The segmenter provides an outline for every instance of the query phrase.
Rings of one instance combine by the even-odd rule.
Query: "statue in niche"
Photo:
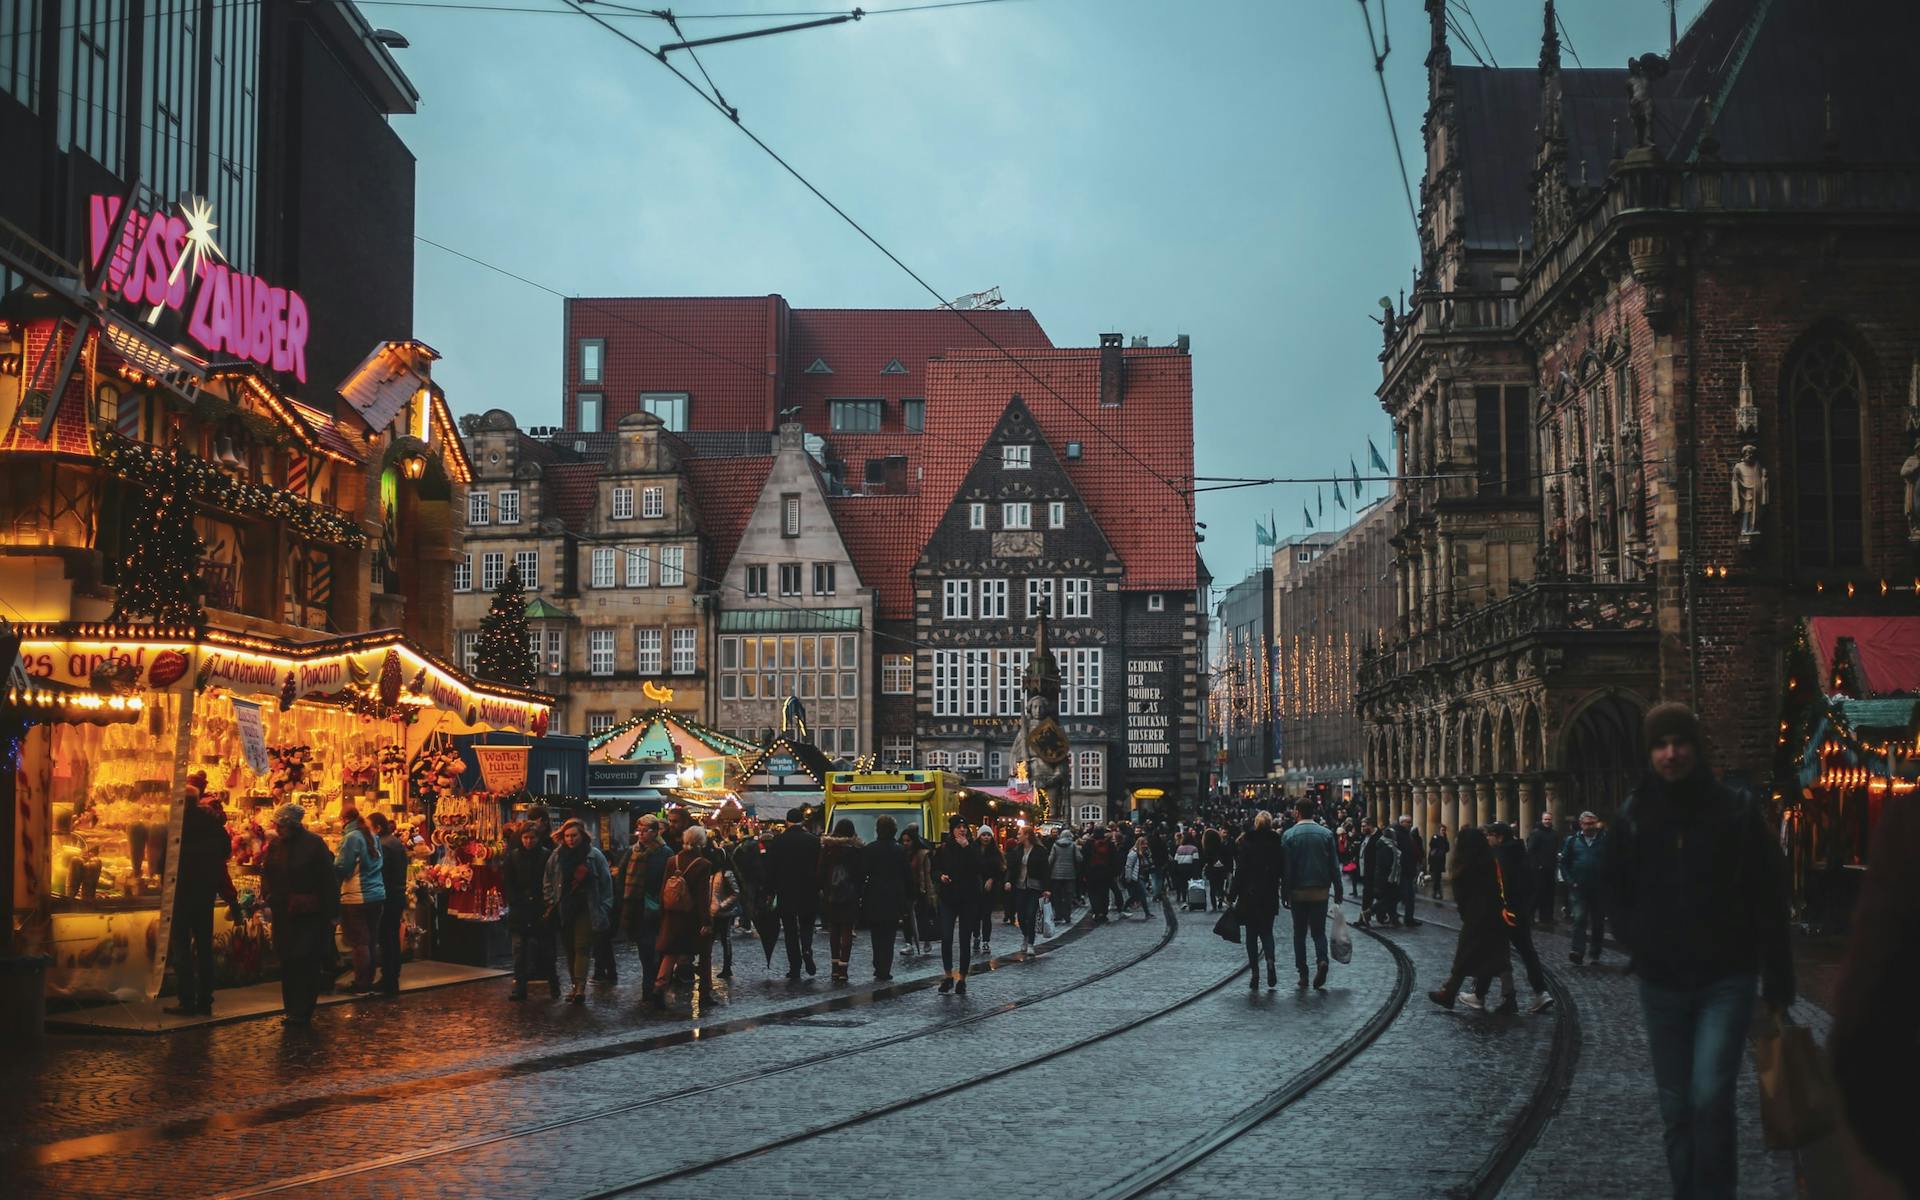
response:
[[[1909,532],[1908,537],[1910,542],[1920,545],[1920,435],[1917,435],[1909,454],[1899,470],[1905,484],[1904,501],[1904,511]]]
[[[1599,554],[1609,557],[1614,553],[1617,528],[1615,480],[1610,447],[1603,445],[1596,450],[1595,473],[1595,518]]]
[[[1622,469],[1624,473],[1622,503],[1626,518],[1626,539],[1629,545],[1636,545],[1645,539],[1644,459],[1640,444],[1640,430],[1635,422],[1622,427],[1623,446]]]
[[[1761,520],[1768,498],[1768,486],[1767,473],[1757,460],[1757,447],[1749,442],[1742,447],[1740,459],[1733,466],[1731,472],[1731,487],[1732,513],[1738,518],[1740,535],[1743,539],[1750,540],[1759,536]]]
[[[1545,503],[1544,538],[1536,563],[1536,574],[1547,579],[1559,578],[1564,573],[1567,536],[1567,525],[1562,509],[1562,486],[1559,477],[1549,476],[1545,486]]]

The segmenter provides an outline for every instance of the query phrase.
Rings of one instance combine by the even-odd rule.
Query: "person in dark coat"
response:
[[[385,996],[397,996],[400,990],[401,962],[401,930],[406,910],[408,858],[405,847],[398,838],[392,820],[385,814],[376,812],[368,818],[375,835],[381,857],[383,882],[387,898],[382,910],[378,941],[378,957],[381,973],[376,983],[376,991]]]
[[[1241,922],[1250,971],[1249,988],[1258,990],[1260,957],[1264,953],[1269,991],[1277,987],[1273,924],[1279,910],[1279,891],[1282,875],[1282,838],[1273,828],[1272,813],[1263,810],[1255,815],[1253,830],[1240,840],[1233,879],[1231,901]]]
[[[861,886],[860,913],[870,931],[874,976],[877,981],[890,981],[896,939],[902,922],[911,919],[915,882],[909,854],[895,839],[897,825],[893,816],[882,814],[876,819],[874,840],[859,849]]]
[[[170,959],[178,981],[178,1002],[164,1011],[175,1015],[212,1015],[214,968],[213,937],[214,900],[224,897],[232,921],[237,925],[240,919],[237,897],[227,870],[232,846],[218,809],[199,800],[206,775],[198,772],[189,783],[182,825],[181,853],[176,874],[174,915],[170,936]]]
[[[984,958],[990,954],[990,943],[994,902],[1005,874],[1004,857],[998,845],[993,828],[983,823],[978,830],[976,840],[981,862],[981,890],[974,922],[975,934],[975,951]]]
[[[1535,922],[1551,930],[1555,923],[1555,904],[1557,892],[1558,860],[1560,843],[1556,837],[1552,812],[1543,812],[1537,827],[1526,835],[1525,857],[1532,874],[1532,895]]]
[[[807,975],[816,974],[816,968],[811,948],[818,892],[817,874],[821,841],[803,826],[801,809],[788,811],[786,828],[768,844],[765,858],[768,886],[776,898],[789,966],[788,980],[799,980],[803,965]]]
[[[829,933],[831,965],[830,977],[833,982],[848,982],[854,930],[859,918],[863,860],[861,853],[863,846],[850,819],[842,818],[835,826],[831,835],[821,839],[817,870],[819,911]]]
[[[1607,837],[1601,879],[1616,935],[1629,952],[1629,972],[1636,974],[1665,1138],[1670,1178],[1677,1195],[1715,1197],[1737,1195],[1736,1090],[1757,987],[1777,1020],[1795,995],[1785,863],[1759,802],[1718,782],[1706,760],[1697,716],[1683,704],[1663,703],[1648,711],[1643,730],[1652,770],[1621,808]]]
[[[964,994],[971,961],[971,924],[978,909],[981,892],[981,859],[965,818],[957,814],[950,819],[950,833],[933,853],[931,871],[937,883],[939,924],[942,949],[943,975],[940,992]],[[959,940],[959,957],[957,971],[953,957],[956,932]]]
[[[318,998],[321,973],[338,904],[338,884],[334,871],[334,856],[322,838],[304,828],[304,809],[296,803],[284,804],[275,814],[276,839],[269,848],[262,874],[262,889],[270,914],[275,951],[281,965],[285,1025],[302,1026],[309,1024]]]
[[[1427,994],[1435,1003],[1451,1010],[1457,1000],[1468,1008],[1482,1009],[1484,998],[1474,992],[1460,992],[1463,980],[1500,977],[1506,990],[1507,1004],[1514,1005],[1506,919],[1501,898],[1498,871],[1489,841],[1479,828],[1470,826],[1460,831],[1452,852],[1449,875],[1462,925],[1451,969],[1443,986]]]
[[[542,973],[553,937],[552,923],[547,919],[544,881],[550,849],[543,844],[539,826],[527,820],[520,825],[503,867],[503,887],[509,931],[512,939],[514,983],[508,997],[512,1002],[526,999],[529,978]],[[551,998],[560,996],[558,981],[550,981]]]
[[[662,838],[664,823],[656,816],[648,814],[636,821],[633,844],[629,850],[623,896],[624,922],[640,959],[643,1004],[664,1008],[664,999],[656,989],[655,979],[659,966],[659,940],[661,920],[661,893],[671,852]]]
[[[660,956],[655,983],[655,996],[666,993],[676,969],[684,963],[693,967],[696,987],[701,996],[711,998],[713,989],[710,971],[710,954],[713,918],[711,908],[713,864],[706,852],[708,833],[704,827],[695,823],[681,830],[681,850],[667,861],[665,872],[667,882],[679,877],[692,905],[690,909],[678,909],[663,903],[657,946]],[[663,881],[663,900],[667,885]]]
[[[1445,824],[1441,824],[1428,842],[1428,859],[1431,894],[1435,900],[1443,898],[1443,887],[1451,845]]]
[[[1503,890],[1505,911],[1509,919],[1507,930],[1512,948],[1521,958],[1533,996],[1530,1012],[1541,1013],[1554,1003],[1532,936],[1533,888],[1534,875],[1526,850],[1506,823],[1496,821],[1485,830],[1493,848]],[[1485,989],[1483,980],[1480,992],[1484,997]]]
[[[1003,888],[1012,898],[1019,929],[1023,940],[1022,953],[1031,958],[1036,953],[1034,945],[1040,904],[1047,895],[1050,884],[1050,856],[1031,825],[1021,824],[1015,843],[1005,852],[1006,870]]]

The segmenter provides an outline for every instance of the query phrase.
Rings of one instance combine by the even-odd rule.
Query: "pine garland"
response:
[[[529,689],[535,681],[535,665],[527,644],[528,625],[525,613],[526,601],[517,566],[508,569],[493,599],[489,612],[482,622],[476,645],[475,672],[480,679]]]
[[[145,617],[160,625],[200,627],[205,620],[200,600],[200,575],[203,544],[194,522],[193,506],[180,482],[180,464],[185,461],[176,449],[165,453],[160,469],[148,473],[141,479],[135,517],[127,532],[128,549],[122,560],[111,622],[122,623],[133,617]]]
[[[363,548],[367,537],[357,522],[345,514],[273,487],[245,482],[202,460],[127,439],[110,430],[96,431],[98,458],[104,469],[142,487],[158,482],[189,498],[244,516],[258,517],[278,522],[306,539],[348,549]]]

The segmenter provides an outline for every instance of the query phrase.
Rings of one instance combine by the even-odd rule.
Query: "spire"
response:
[[[1560,45],[1554,0],[1544,0],[1544,24],[1539,69],[1543,74],[1551,70],[1557,72],[1560,66]]]
[[[1552,140],[1561,138],[1562,119],[1561,112],[1562,103],[1560,42],[1554,0],[1545,0],[1541,51],[1538,70],[1540,85],[1540,134],[1543,139]]]
[[[1447,40],[1447,0],[1426,0],[1425,5],[1430,24],[1430,49],[1425,63],[1429,69],[1430,97],[1436,94],[1443,79],[1449,72],[1452,64],[1450,50]]]

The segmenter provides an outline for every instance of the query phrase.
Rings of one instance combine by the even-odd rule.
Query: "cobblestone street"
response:
[[[1539,1017],[1439,1011],[1422,994],[1443,976],[1452,951],[1451,912],[1430,908],[1425,926],[1375,937],[1356,931],[1353,963],[1335,968],[1325,992],[1294,990],[1283,913],[1279,990],[1246,989],[1242,951],[1213,937],[1208,913],[1076,927],[1033,963],[999,959],[959,998],[936,993],[937,963],[911,962],[890,987],[788,981],[745,952],[713,1012],[640,1013],[636,983],[597,989],[586,1006],[505,1002],[506,979],[333,1008],[304,1033],[262,1020],[151,1037],[59,1036],[6,1064],[6,1155],[20,1194],[46,1197],[592,1195],[900,1195],[899,1161],[914,1195],[959,1195],[1028,1177],[1036,1160],[1006,1152],[1036,1135],[1077,1162],[1068,1196],[1219,1196],[1246,1190],[1270,1168],[1316,1196],[1564,1195],[1568,1167],[1603,1139],[1609,1147],[1606,1178],[1582,1178],[1579,1195],[1655,1196],[1665,1191],[1657,1115],[1631,982],[1609,967],[1556,971],[1568,1002]],[[1762,1151],[1750,1070],[1742,1093],[1742,1196],[1793,1195],[1792,1158]],[[1564,1022],[1573,1022],[1571,1071],[1562,1090],[1548,1077]],[[1549,964],[1565,952],[1550,933],[1541,939]]]

